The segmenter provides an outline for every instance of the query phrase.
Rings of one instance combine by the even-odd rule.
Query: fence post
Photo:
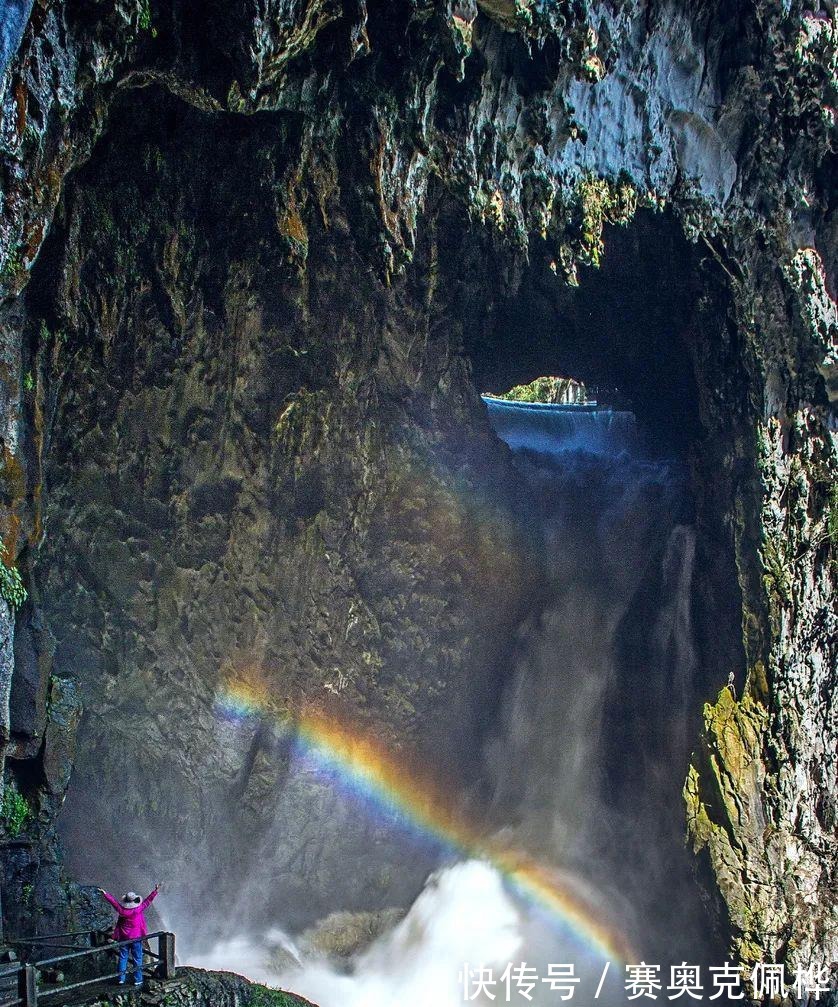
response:
[[[158,947],[158,951],[160,956],[161,979],[172,979],[175,975],[175,933],[165,932],[160,934]]]
[[[18,974],[18,999],[20,1000],[22,1007],[37,1007],[38,996],[36,978],[36,971],[34,966],[27,964],[22,966]]]

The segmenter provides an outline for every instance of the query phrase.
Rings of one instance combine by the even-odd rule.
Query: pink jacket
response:
[[[112,935],[114,940],[119,941],[139,939],[145,937],[148,932],[144,912],[158,894],[156,890],[150,893],[139,905],[129,908],[124,907],[115,897],[104,891],[104,897],[118,913],[118,918]]]

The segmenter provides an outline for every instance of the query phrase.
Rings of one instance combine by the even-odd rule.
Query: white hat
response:
[[[138,905],[142,901],[140,896],[133,891],[129,891],[121,899],[121,905],[126,908],[132,908]]]

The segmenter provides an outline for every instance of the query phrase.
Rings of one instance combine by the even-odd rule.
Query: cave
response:
[[[415,770],[469,805],[488,832],[528,813],[505,805],[488,764],[526,636],[533,637],[557,593],[543,528],[551,507],[503,441],[480,396],[548,374],[571,375],[595,390],[599,406],[635,423],[647,502],[662,528],[688,527],[696,533],[689,602],[694,657],[676,703],[664,679],[645,681],[642,625],[661,609],[663,535],[635,500],[637,575],[603,653],[617,652],[594,719],[597,797],[614,810],[616,832],[600,842],[599,881],[610,841],[625,850],[653,805],[662,823],[643,837],[664,850],[641,869],[676,872],[683,920],[674,923],[662,912],[672,881],[635,911],[635,928],[657,917],[649,950],[675,954],[662,936],[692,918],[679,951],[713,930],[684,854],[681,791],[705,698],[743,671],[739,596],[730,530],[731,490],[717,471],[737,427],[703,401],[711,384],[737,381],[725,275],[708,248],[688,244],[672,215],[642,210],[628,227],[609,227],[601,269],[583,268],[577,287],[562,282],[546,243],[534,238],[526,256],[496,243],[442,194],[403,278],[388,287],[356,268],[351,231],[341,219],[309,228],[305,277],[277,250],[275,209],[262,193],[269,176],[242,179],[239,164],[262,164],[272,180],[285,169],[275,155],[277,134],[293,145],[292,126],[282,116],[208,117],[155,90],[122,100],[89,162],[71,178],[26,297],[32,317],[46,320],[30,336],[30,352],[48,371],[46,438],[47,541],[38,558],[44,610],[55,639],[56,674],[81,681],[85,708],[75,772],[60,822],[70,864],[81,879],[122,872],[133,862],[150,877],[165,850],[165,873],[185,878],[171,911],[185,943],[194,906],[222,891],[235,911],[203,927],[204,943],[281,924],[299,931],[336,911],[403,910],[447,853],[417,839],[397,816],[359,813],[335,777],[311,778],[294,749],[308,708],[327,709],[383,739]],[[237,723],[218,703],[227,683],[254,698]],[[605,469],[577,473],[579,498],[592,504]],[[369,497],[367,464],[387,492]],[[728,359],[707,357],[721,331]],[[621,441],[608,469],[632,448]]]
[[[596,983],[602,963],[735,963],[751,993],[755,964],[833,961],[836,808],[834,727],[836,530],[834,210],[828,67],[835,63],[832,8],[640,4],[490,0],[393,5],[336,0],[222,4],[33,5],[23,0],[2,40],[0,287],[0,696],[2,928],[7,935],[74,932],[88,942],[110,922],[99,892],[164,886],[152,923],[175,934],[191,1002],[274,1003],[265,990],[196,976],[194,965],[297,991],[323,1007],[453,1000],[455,969],[478,963],[574,961],[585,984]],[[603,1003],[623,1003],[618,975],[611,974]]]

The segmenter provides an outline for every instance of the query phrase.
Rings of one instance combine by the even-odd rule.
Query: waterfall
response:
[[[695,704],[692,691],[696,665],[691,609],[695,532],[685,521],[685,481],[679,464],[649,456],[632,413],[571,407],[536,406],[486,399],[489,417],[498,435],[513,449],[521,477],[519,509],[531,515],[532,535],[538,535],[546,582],[546,601],[521,629],[495,729],[485,752],[493,793],[493,820],[532,850],[577,872],[604,894],[626,931],[637,935],[637,944],[661,954],[696,953],[700,946],[688,872],[682,849],[683,819],[679,793],[689,757],[687,720]],[[664,908],[676,886],[683,896],[677,909]]]
[[[691,610],[696,535],[687,521],[685,481],[680,464],[651,456],[632,413],[581,407],[523,405],[486,397],[489,421],[511,449],[518,474],[517,518],[529,529],[543,587],[515,641],[508,666],[499,671],[503,681],[498,706],[487,714],[484,749],[487,836],[533,855],[549,870],[561,872],[583,896],[593,918],[615,924],[647,962],[669,963],[702,959],[704,919],[697,907],[685,852],[680,791],[688,756],[688,714],[698,706],[692,690],[697,665]],[[338,965],[324,956],[292,956],[295,965],[276,967],[276,939],[268,937],[255,957],[250,939],[239,963],[244,972],[281,983],[327,1007],[417,1007],[432,1002],[448,1007],[465,1002],[460,977],[465,965],[502,969],[507,962],[527,962],[544,974],[548,963],[571,962],[588,986],[596,981],[603,956],[560,914],[558,928],[516,890],[503,859],[468,860],[468,853],[442,864],[400,922],[351,959]],[[626,1002],[619,974],[597,1000],[604,1007]],[[219,946],[203,963],[236,965],[236,943]],[[556,995],[538,986],[530,1003],[553,1004]],[[576,999],[592,1003],[592,987]]]
[[[613,454],[637,448],[641,438],[634,416],[631,412],[581,405],[558,405],[535,403],[520,403],[483,395],[495,433],[514,450],[529,450],[544,454],[569,453],[584,451]]]

